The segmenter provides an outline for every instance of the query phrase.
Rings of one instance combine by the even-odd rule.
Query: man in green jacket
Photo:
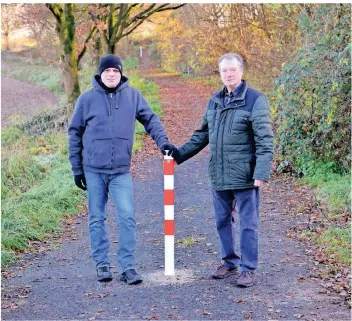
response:
[[[242,79],[243,73],[243,58],[237,54],[230,53],[222,56],[219,60],[219,69],[224,88],[211,97],[206,111],[200,126],[186,143],[179,148],[173,148],[173,156],[178,165],[194,156],[210,143],[209,175],[211,183],[216,223],[221,245],[221,257],[223,262],[212,275],[214,279],[221,279],[232,275],[236,275],[235,285],[242,287],[248,287],[253,285],[255,280],[255,272],[258,262],[259,197],[259,190],[269,178],[274,147],[269,104],[264,95],[248,86],[246,81]],[[231,215],[234,204],[238,210],[240,223],[240,241],[241,257],[235,252],[235,238],[233,234]]]

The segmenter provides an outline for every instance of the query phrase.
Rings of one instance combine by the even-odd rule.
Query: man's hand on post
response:
[[[175,149],[177,149],[176,146],[170,143],[167,143],[163,144],[160,148],[160,150],[163,155],[172,156],[172,153],[173,155]],[[165,152],[168,151],[168,154]]]
[[[264,186],[265,181],[261,180],[256,180],[255,179],[254,184],[255,187],[259,187],[260,189],[260,187]]]
[[[74,178],[75,183],[77,187],[85,191],[86,189],[87,191],[86,185],[87,187],[86,180],[84,174],[78,174],[80,175],[75,175]]]
[[[166,143],[161,146],[160,150],[164,156],[165,154],[166,156],[166,150],[168,150],[168,156],[169,156],[173,157],[177,164],[180,162],[180,156],[178,150],[178,148],[174,145],[170,143]]]

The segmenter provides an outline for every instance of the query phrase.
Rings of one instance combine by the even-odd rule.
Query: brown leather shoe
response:
[[[255,279],[255,274],[254,272],[246,271],[242,271],[236,281],[236,285],[240,287],[249,287],[254,285]]]
[[[221,279],[226,278],[237,273],[237,267],[231,268],[225,265],[220,265],[222,266],[217,267],[216,271],[212,274],[212,277],[215,279]]]

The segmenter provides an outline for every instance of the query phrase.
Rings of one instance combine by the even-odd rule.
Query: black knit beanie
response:
[[[99,65],[99,74],[101,75],[104,70],[108,68],[115,68],[119,70],[122,76],[122,63],[119,57],[116,56],[112,54],[108,54],[110,55],[103,56],[100,60]]]

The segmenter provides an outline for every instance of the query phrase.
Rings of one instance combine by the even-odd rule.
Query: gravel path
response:
[[[297,191],[293,181],[274,178],[262,191],[260,246],[260,260],[256,286],[246,289],[237,288],[230,284],[231,279],[213,280],[210,275],[219,263],[219,243],[216,232],[210,190],[208,185],[207,164],[208,148],[176,169],[175,178],[176,202],[175,206],[176,240],[175,256],[176,264],[176,276],[164,277],[163,220],[163,182],[162,159],[150,138],[145,138],[145,148],[135,155],[133,163],[137,228],[137,268],[144,277],[144,282],[137,286],[129,286],[119,281],[116,266],[116,254],[117,240],[113,206],[109,203],[107,224],[111,242],[110,250],[114,279],[109,284],[100,284],[96,281],[93,261],[90,257],[86,214],[68,222],[64,233],[58,235],[48,244],[49,248],[41,253],[27,254],[21,264],[11,270],[12,277],[2,281],[3,298],[2,319],[7,320],[251,320],[350,320],[350,313],[339,297],[320,293],[322,289],[318,281],[310,277],[310,259],[305,254],[305,246],[289,238],[287,230],[304,218],[294,216],[296,203],[292,202]],[[211,92],[210,88],[198,84],[186,89],[186,83],[176,77],[154,76],[153,80],[160,85],[163,105],[166,112],[162,119],[172,141],[181,144],[199,123]]]

